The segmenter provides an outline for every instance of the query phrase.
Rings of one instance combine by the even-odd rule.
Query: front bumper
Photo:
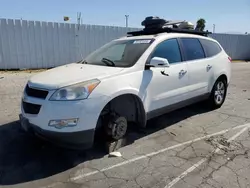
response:
[[[100,113],[106,104],[109,100],[109,96],[102,96],[94,98],[89,98],[84,100],[70,101],[50,101],[49,99],[54,92],[54,90],[46,91],[48,92],[46,96],[40,95],[44,93],[39,89],[35,88],[31,85],[29,89],[25,89],[23,94],[21,106],[21,117],[26,120],[26,124],[22,122],[22,126],[32,132],[36,135],[57,145],[76,148],[79,146],[83,148],[87,148],[93,144],[94,134]],[[58,126],[50,124],[51,121],[58,122],[71,119],[77,119],[77,124],[68,126]]]
[[[49,98],[55,92],[50,91],[46,99],[42,99],[29,96],[25,93],[22,99],[21,108],[21,112],[22,116],[28,119],[31,124],[36,125],[42,129],[47,131],[58,132],[79,132],[92,129],[95,129],[99,116],[102,110],[106,104],[109,99],[110,98],[106,96],[102,96],[97,98],[89,98],[84,100],[74,101],[50,101]],[[78,119],[76,126],[71,126],[60,129],[56,128],[58,127],[49,126],[50,121],[57,120],[68,120],[70,119]]]
[[[20,117],[21,126],[25,131],[30,133],[40,138],[57,146],[58,146],[71,149],[88,149],[92,147],[94,142],[94,139],[95,129],[86,130],[82,131],[74,132],[57,132],[45,130],[33,124],[29,123],[29,120],[25,118],[21,115],[19,115]]]

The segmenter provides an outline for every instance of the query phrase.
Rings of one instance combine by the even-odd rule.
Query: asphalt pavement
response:
[[[99,148],[94,148],[84,152],[68,150],[53,146],[23,132],[18,121],[18,115],[20,111],[20,100],[24,86],[28,78],[35,73],[19,72],[10,73],[0,72],[0,187],[47,188],[126,188],[142,188],[232,188],[250,188],[250,91],[250,63],[233,63],[232,68],[232,80],[229,87],[227,99],[222,107],[218,110],[210,111],[202,104],[193,105],[162,116],[149,121],[146,129],[138,131],[131,128],[124,147],[119,150],[123,156],[118,158],[110,157]]]

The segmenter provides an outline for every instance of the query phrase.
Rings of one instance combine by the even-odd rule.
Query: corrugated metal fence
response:
[[[229,55],[235,60],[250,60],[250,35],[229,34],[211,34],[211,37],[217,40],[223,47],[228,54]]]
[[[22,69],[27,68],[32,69],[53,67],[77,61],[102,45],[114,39],[125,35],[127,31],[137,30],[139,28],[130,28],[107,26],[85,25],[46,22],[5,19],[0,19],[0,69]],[[237,35],[213,34],[212,37],[218,40],[233,59],[250,59],[250,35]]]

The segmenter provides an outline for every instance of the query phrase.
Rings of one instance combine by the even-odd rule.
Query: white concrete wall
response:
[[[32,69],[53,67],[77,61],[102,45],[116,38],[126,35],[127,31],[136,30],[139,28],[130,28],[106,26],[86,25],[80,25],[79,30],[77,24],[58,23],[34,21],[26,21],[7,19],[0,19],[0,69]],[[250,59],[250,35],[235,35],[213,34],[211,36],[219,41],[233,59]]]

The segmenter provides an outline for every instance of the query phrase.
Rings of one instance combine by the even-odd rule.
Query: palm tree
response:
[[[197,22],[195,30],[202,31],[204,31],[205,27],[205,23],[206,23],[205,19],[201,18],[197,21]]]

